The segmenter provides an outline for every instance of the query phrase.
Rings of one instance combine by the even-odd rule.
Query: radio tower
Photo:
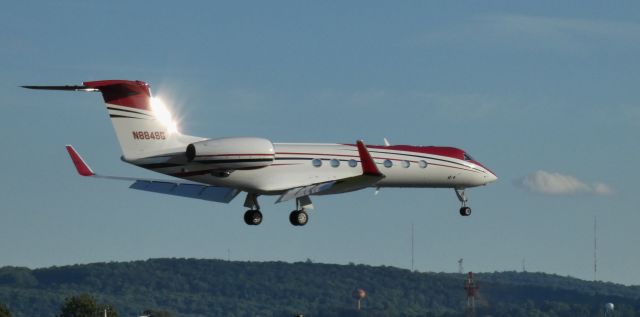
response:
[[[460,258],[458,261],[459,266],[458,267],[458,272],[459,274],[463,274],[463,258]]]
[[[414,225],[412,222],[411,227],[411,270],[413,273],[414,269]]]
[[[465,282],[464,289],[466,290],[467,296],[466,312],[466,316],[471,317],[475,316],[475,298],[477,291],[479,288],[478,284],[474,281],[472,272],[469,272],[467,279]]]
[[[594,216],[594,252],[593,256],[594,264],[594,281],[597,281],[597,216]]]

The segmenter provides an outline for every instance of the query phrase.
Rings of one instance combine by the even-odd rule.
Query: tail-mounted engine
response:
[[[232,137],[230,138],[210,139],[189,144],[186,149],[186,156],[189,162],[195,162],[210,165],[212,169],[238,170],[239,169],[252,169],[265,167],[271,165],[275,158],[275,151],[272,142],[264,138],[246,137]]]

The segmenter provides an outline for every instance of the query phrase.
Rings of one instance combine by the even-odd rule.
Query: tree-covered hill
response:
[[[465,293],[463,287],[466,275],[446,273],[418,273],[391,267],[375,267],[363,265],[343,265],[304,263],[264,262],[232,262],[217,260],[178,259],[150,259],[152,260],[120,263],[100,263],[36,269],[9,267],[0,268],[0,304],[5,304],[15,316],[54,316],[66,298],[82,293],[88,293],[117,310],[120,316],[137,316],[146,309],[161,309],[173,312],[177,316],[292,316],[300,313],[306,316],[464,316]],[[601,316],[604,303],[611,302],[615,303],[618,316],[640,316],[640,287],[631,287],[609,283],[583,281],[578,279],[539,273],[502,272],[476,274],[480,288],[477,304],[479,316]],[[357,312],[351,293],[356,288],[363,288],[367,292],[362,311]]]

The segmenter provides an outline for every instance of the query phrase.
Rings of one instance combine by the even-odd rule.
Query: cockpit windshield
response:
[[[467,161],[474,161],[474,158],[469,155],[468,153],[464,153],[463,156],[464,154],[464,160]]]

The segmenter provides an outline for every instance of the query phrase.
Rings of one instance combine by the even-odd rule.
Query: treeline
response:
[[[31,316],[55,316],[67,300],[87,293],[98,302],[112,308],[120,316],[137,316],[150,309],[187,317],[204,316],[290,316],[301,314],[308,316],[465,316],[466,295],[463,288],[465,275],[446,273],[419,273],[391,267],[375,267],[363,265],[341,265],[306,263],[260,262],[232,262],[217,260],[176,259],[152,259],[152,260],[121,263],[101,263],[30,270],[25,268],[9,267],[0,268],[0,304],[4,304],[14,317]],[[538,273],[501,272],[476,274],[480,288],[476,303],[478,316],[554,316],[602,316],[605,303],[614,302],[617,316],[640,316],[640,287],[629,287],[612,283],[590,282],[568,277]],[[360,312],[356,310],[356,301],[350,296],[355,288],[363,288],[367,293]]]

